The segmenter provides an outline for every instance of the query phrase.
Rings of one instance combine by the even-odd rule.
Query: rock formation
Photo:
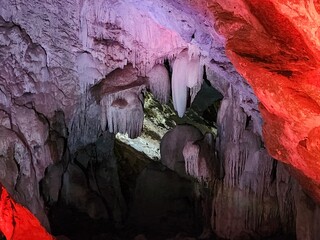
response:
[[[4,239],[24,239],[29,240],[36,239],[53,240],[54,238],[48,234],[46,230],[41,225],[38,219],[28,210],[24,207],[14,201],[7,191],[3,186],[0,186],[0,194],[1,198],[0,205],[0,220],[1,224],[0,229],[0,236],[2,240],[2,233],[6,238]]]
[[[226,47],[227,54],[235,66],[238,72],[243,75],[253,88],[261,103],[260,108],[264,121],[264,127],[263,134],[265,142],[270,154],[275,158],[289,164],[292,173],[297,177],[299,181],[316,200],[320,200],[319,193],[319,169],[316,162],[319,157],[315,152],[319,145],[317,134],[319,123],[319,99],[316,93],[319,88],[318,80],[319,72],[319,62],[318,53],[320,44],[319,39],[319,3],[315,1],[296,2],[292,1],[269,1],[230,1],[226,4],[221,1],[216,1],[209,7],[216,17],[216,29],[227,38]]]

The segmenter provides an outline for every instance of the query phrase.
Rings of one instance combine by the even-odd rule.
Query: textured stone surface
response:
[[[224,174],[213,186],[214,192],[213,196],[211,222],[213,231],[218,235],[230,239],[256,239],[270,237],[278,237],[282,239],[292,239],[295,234],[297,239],[317,239],[318,234],[319,206],[304,193],[296,179],[290,175],[290,165],[284,164],[273,159],[269,156],[259,136],[254,133],[251,120],[243,111],[233,97],[226,96],[222,102],[218,115],[218,135],[216,148],[218,152],[218,158],[221,162]]]
[[[162,164],[172,170],[177,172],[181,176],[186,176],[185,163],[183,152],[185,145],[189,142],[193,142],[202,139],[203,137],[202,133],[196,128],[190,125],[178,125],[166,133],[163,137],[161,141],[160,149],[161,159]]]
[[[238,71],[245,77],[252,86],[261,103],[261,110],[264,120],[264,140],[271,155],[277,159],[289,164],[298,172],[300,182],[316,200],[320,200],[318,155],[319,137],[318,130],[320,122],[320,112],[318,92],[319,88],[319,50],[320,46],[319,39],[319,7],[317,1],[258,1],[228,1],[228,5],[222,1],[212,1],[211,11],[215,13],[217,30],[226,37],[227,42],[226,47],[228,55]]]
[[[119,183],[116,159],[113,153],[113,138],[110,133],[105,133],[104,135],[97,139],[97,142],[86,146],[78,150],[73,157],[73,161],[68,166],[65,173],[63,175],[63,184],[61,190],[61,202],[67,205],[87,214],[93,219],[108,219],[117,224],[122,222],[125,211],[125,206]]]
[[[245,232],[255,238],[254,233],[263,237],[269,237],[275,235],[281,231],[276,190],[276,175],[272,172],[276,171],[273,161],[268,155],[265,149],[261,146],[260,137],[254,134],[250,126],[250,120],[238,105],[235,100],[228,96],[222,102],[218,115],[218,137],[217,142],[218,158],[222,159],[222,163],[224,168],[224,177],[222,181],[217,182],[214,188],[215,193],[213,203],[212,227],[218,235],[229,239],[233,239],[237,237],[241,238]],[[294,217],[291,214],[290,218]]]
[[[207,183],[213,181],[214,177],[219,175],[219,171],[218,162],[216,158],[215,144],[214,137],[211,133],[206,133],[203,138],[203,139],[195,141],[188,141],[185,145],[183,149],[183,154],[185,162],[185,167],[187,174],[195,178],[200,182],[204,182]]]
[[[2,240],[2,232],[6,238],[3,239],[10,239],[15,240],[24,239],[29,240],[36,239],[51,240],[55,240],[41,225],[39,221],[32,213],[22,206],[14,201],[8,193],[6,189],[1,185],[0,186],[0,236]]]
[[[297,214],[296,225],[297,230],[296,231],[297,235],[297,239],[307,239],[314,240],[318,239],[319,235],[320,214],[320,210],[319,206],[314,203],[312,199],[311,198],[302,192],[300,187],[296,187],[298,188],[294,196]]]

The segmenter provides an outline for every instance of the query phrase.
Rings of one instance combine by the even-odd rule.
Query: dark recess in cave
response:
[[[200,90],[196,96],[191,106],[192,110],[193,109],[208,122],[211,126],[215,126],[216,124],[218,110],[220,106],[220,103],[223,98],[223,95],[216,89],[212,86],[210,82],[207,78],[206,69],[204,65],[203,82]]]
[[[0,240],[6,240],[6,238],[0,230]]]
[[[53,235],[64,235],[73,240],[106,239],[124,240],[131,239],[140,234],[145,235],[147,239],[158,240],[173,238],[178,234],[183,234],[187,236],[198,236],[201,232],[201,209],[200,202],[193,196],[192,181],[182,178],[173,171],[168,169],[160,163],[154,162],[146,157],[127,146],[124,151],[122,143],[117,142],[115,148],[116,155],[118,159],[121,189],[127,206],[127,212],[121,224],[116,226],[114,223],[107,219],[93,219],[87,214],[80,211],[76,208],[65,204],[61,202],[50,207],[49,216]]]

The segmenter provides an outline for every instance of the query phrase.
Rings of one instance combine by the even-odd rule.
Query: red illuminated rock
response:
[[[320,25],[319,4],[313,1],[273,0],[248,0],[240,1],[236,0],[224,1],[210,1],[210,10],[215,14],[217,30],[226,37],[227,42],[226,46],[227,54],[239,73],[243,75],[253,88],[261,103],[260,108],[264,121],[263,132],[264,140],[269,151],[273,157],[291,165],[292,170],[299,179],[301,184],[312,194],[314,198],[320,201],[320,156],[319,152],[320,142],[319,128],[320,124],[320,71],[319,67],[320,37]]]
[[[55,240],[41,225],[38,219],[33,216],[31,212],[24,207],[17,203],[10,197],[5,188],[0,185],[0,234],[1,232],[5,235],[6,239],[15,240]]]

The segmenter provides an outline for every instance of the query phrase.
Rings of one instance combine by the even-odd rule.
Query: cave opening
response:
[[[55,204],[50,203],[50,197],[46,197],[49,210],[49,217],[52,233],[57,236],[64,235],[72,239],[91,239],[94,235],[100,239],[132,239],[137,236],[142,235],[149,239],[166,239],[178,237],[195,237],[205,233],[208,240],[213,236],[210,230],[210,202],[212,198],[212,193],[207,184],[188,175],[185,169],[183,150],[186,140],[199,141],[200,147],[205,133],[216,134],[216,116],[208,119],[203,116],[205,111],[213,105],[219,106],[222,96],[216,89],[212,91],[216,94],[203,106],[203,98],[212,93],[210,84],[206,82],[205,90],[201,89],[196,96],[194,105],[189,108],[183,118],[179,118],[173,108],[173,103],[163,104],[156,100],[150,92],[144,92],[144,109],[145,115],[142,135],[135,139],[131,139],[125,134],[117,134],[103,133],[95,143],[89,144],[72,154],[63,179],[62,187],[58,200]],[[165,143],[159,144],[167,133],[174,130],[174,136],[168,137]],[[166,155],[165,160],[161,159],[160,148],[165,152],[171,152],[172,156]],[[215,142],[209,141],[203,148],[210,146],[210,150],[214,149]],[[113,146],[114,140],[114,148],[108,151],[103,146]],[[60,122],[60,132],[64,132]],[[82,198],[86,200],[77,200],[73,198]],[[176,149],[179,142],[184,142]],[[176,143],[172,142],[171,138],[175,139]],[[205,227],[207,232],[203,233]]]

